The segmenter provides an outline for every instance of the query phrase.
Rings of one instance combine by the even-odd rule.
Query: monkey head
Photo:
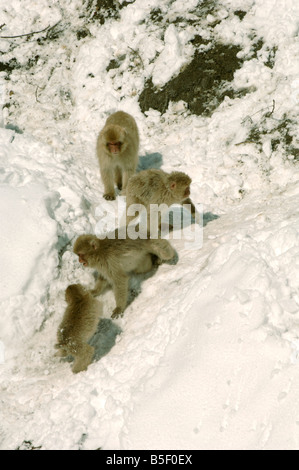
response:
[[[103,133],[103,137],[106,148],[109,154],[113,156],[117,156],[121,154],[125,150],[126,144],[126,130],[120,126],[115,124],[111,124],[106,126]]]
[[[188,175],[182,172],[172,172],[169,176],[168,180],[169,182],[169,188],[173,195],[173,199],[178,201],[179,203],[190,196],[190,187],[192,180]]]
[[[99,240],[96,236],[92,235],[80,235],[77,239],[74,245],[73,251],[79,258],[79,262],[83,264],[84,267],[94,267],[96,263],[96,253],[99,247]]]
[[[68,304],[72,304],[70,303],[75,302],[79,299],[86,294],[86,291],[82,285],[78,284],[73,284],[68,286],[65,292],[65,299]]]

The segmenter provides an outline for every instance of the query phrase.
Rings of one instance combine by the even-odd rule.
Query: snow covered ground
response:
[[[87,16],[87,1],[11,0],[9,7],[0,2],[0,43],[3,63],[18,64],[9,71],[0,71],[0,100],[3,107],[0,134],[0,203],[2,256],[0,294],[0,449],[89,449],[298,449],[299,445],[299,165],[298,161],[299,59],[299,5],[297,0],[223,0],[216,2],[173,0],[120,1],[119,18],[111,16],[101,23]],[[193,178],[192,198],[204,207],[203,247],[197,250],[187,248],[183,239],[172,241],[180,257],[176,266],[162,265],[154,276],[141,282],[141,292],[127,309],[123,318],[112,322],[110,316],[115,303],[111,291],[103,294],[104,317],[94,338],[96,357],[87,371],[73,376],[69,364],[53,356],[56,332],[65,307],[64,290],[73,281],[92,286],[93,274],[83,269],[72,252],[71,245],[77,235],[96,231],[103,189],[95,156],[95,139],[108,114],[119,109],[130,112],[138,122],[141,138],[141,164],[156,163],[167,171],[174,169],[187,172]],[[215,41],[240,46],[244,63],[235,73],[231,88],[251,90],[236,97],[226,98],[210,117],[192,115],[183,103],[171,103],[164,115],[154,109],[141,113],[138,98],[148,77],[160,88],[193,57],[192,39],[198,34]],[[53,40],[42,40],[44,34],[15,38],[1,38],[40,31],[55,24]],[[160,9],[165,23],[154,22],[151,13]],[[106,70],[112,59],[119,62],[118,68]],[[188,28],[175,20],[189,17]],[[201,7],[210,2],[210,11]],[[78,38],[78,30],[87,32]]]

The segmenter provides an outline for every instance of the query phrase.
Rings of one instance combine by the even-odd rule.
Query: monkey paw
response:
[[[153,269],[157,269],[162,263],[161,257],[160,259],[157,255],[152,254],[151,256],[152,260]]]
[[[134,288],[132,289],[130,289],[130,295],[134,298],[138,296],[140,294],[141,290],[138,290]]]
[[[55,357],[59,357],[62,358],[67,356],[68,355],[66,351],[62,349],[59,349],[54,355]]]
[[[111,201],[116,199],[115,196],[116,195],[108,194],[104,194],[103,196],[106,200],[110,201],[109,200]]]
[[[116,319],[123,316],[123,312],[121,308],[120,307],[116,307],[113,312],[111,317],[114,319]]]
[[[169,260],[165,263],[172,265],[176,265],[178,262],[179,258],[177,253],[176,252],[172,259]]]

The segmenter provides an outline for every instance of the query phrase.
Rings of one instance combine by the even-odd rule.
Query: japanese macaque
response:
[[[116,318],[122,314],[127,306],[128,296],[128,285],[130,273],[140,274],[149,272],[164,261],[176,260],[176,252],[168,241],[163,239],[152,240],[150,239],[141,239],[131,240],[130,238],[122,239],[117,238],[113,239],[106,238],[102,240],[93,235],[80,235],[74,245],[74,252],[79,256],[79,261],[83,266],[93,268],[97,270],[99,276],[94,289],[90,292],[94,295],[99,295],[107,286],[111,286],[115,295],[116,307],[112,314],[112,318]]]
[[[195,217],[196,210],[194,205],[190,198],[190,185],[192,181],[188,175],[182,172],[175,171],[169,174],[162,170],[154,169],[147,170],[144,170],[130,178],[126,190],[126,198],[127,210],[133,204],[139,204],[145,207],[146,211],[147,211],[148,227],[150,226],[150,205],[152,204],[159,205],[164,204],[169,207],[174,204],[189,204],[191,207],[191,214]],[[137,216],[134,215],[127,215],[127,224]],[[161,216],[159,222],[159,227],[161,223]]]
[[[54,346],[57,350],[56,356],[64,357],[70,355],[74,356],[74,363],[72,369],[73,373],[77,373],[86,369],[91,362],[94,354],[94,348],[87,343],[97,330],[97,326],[102,313],[102,304],[93,297],[91,293],[84,288],[79,284],[72,284],[66,289],[65,298],[68,305],[64,314],[63,319],[58,329],[57,336],[58,343]]]
[[[104,185],[104,193],[103,197],[107,200],[113,200],[116,198],[114,185],[116,184],[119,190],[125,191],[129,178],[135,173],[138,162],[139,136],[137,125],[135,119],[129,114],[122,111],[118,111],[110,115],[106,121],[105,125],[99,134],[97,141],[97,154],[99,162],[101,175]]]

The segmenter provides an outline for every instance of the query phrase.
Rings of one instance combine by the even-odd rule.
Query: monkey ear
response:
[[[173,181],[170,185],[170,189],[173,190],[176,188],[176,182]]]
[[[90,243],[91,246],[93,250],[97,250],[98,246],[97,240],[92,240]]]

